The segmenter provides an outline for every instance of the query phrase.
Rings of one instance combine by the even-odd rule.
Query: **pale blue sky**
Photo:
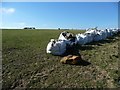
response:
[[[118,2],[120,0],[1,0],[4,2]]]
[[[2,13],[2,27],[5,28],[22,28],[26,26],[33,26],[37,28],[67,28],[72,29],[70,28],[77,29],[84,28],[88,28],[97,26],[102,29],[107,28],[117,28],[118,26],[118,3],[116,2],[43,2],[45,3],[41,2],[3,2],[2,4],[2,8],[0,13]]]

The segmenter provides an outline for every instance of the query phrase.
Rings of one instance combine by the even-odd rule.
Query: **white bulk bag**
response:
[[[58,40],[50,39],[52,40],[48,43],[46,51],[48,52],[46,53],[50,53],[54,55],[61,55],[65,53],[66,49],[66,42],[63,40]]]
[[[110,36],[109,35],[108,29],[105,29],[106,33],[106,38]]]
[[[94,35],[93,41],[98,41],[102,40],[102,33],[99,31],[98,30],[95,36]]]
[[[113,35],[112,29],[107,29],[108,31],[108,37],[114,36]]]
[[[87,43],[88,43],[92,42],[95,35],[96,34],[90,34],[92,33],[88,34],[90,33],[86,34],[85,34],[87,38]]]
[[[84,33],[86,34],[91,34],[93,37],[96,33],[96,30],[89,30]]]
[[[108,37],[112,36],[110,34],[110,30],[108,28],[107,30],[108,34],[107,32],[107,37]]]
[[[63,33],[65,33],[66,32],[62,32],[59,36],[59,38],[57,39],[62,40],[68,40],[64,37]]]
[[[47,46],[46,51],[47,53],[51,53],[52,49],[52,45],[54,44],[54,39],[51,39]]]
[[[80,45],[82,45],[87,44],[88,38],[85,34],[76,34],[77,43]]]
[[[118,33],[118,29],[114,29],[112,30],[113,34],[117,34]]]
[[[72,46],[77,43],[77,39],[75,37],[75,40],[72,40],[72,38],[70,39],[66,39],[64,35],[62,34],[66,33],[66,34],[70,32],[64,32],[66,31],[62,32],[59,36],[58,40],[65,40],[66,42],[69,46]]]
[[[107,31],[106,30],[102,30],[100,31],[102,35],[102,40],[105,40],[107,37]]]

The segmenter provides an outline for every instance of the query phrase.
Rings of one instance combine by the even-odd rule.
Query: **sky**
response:
[[[119,2],[119,0],[2,0],[2,2],[74,2],[72,1],[77,2]]]
[[[58,28],[71,29],[83,29],[90,28],[98,26],[98,28],[102,29],[109,28],[117,28],[118,26],[118,3],[116,2],[2,2],[2,7],[0,7],[0,15],[2,15],[2,22],[0,22],[0,27],[5,28],[17,28],[32,27],[44,29],[54,29]]]

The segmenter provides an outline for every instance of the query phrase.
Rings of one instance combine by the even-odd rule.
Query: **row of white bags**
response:
[[[117,29],[110,29],[100,30],[94,29],[96,30],[89,30],[87,31],[83,34],[77,34],[76,36],[78,44],[82,45],[95,41],[105,40],[107,38],[113,36],[113,35],[118,33],[120,31]]]
[[[114,36],[113,35],[118,33],[119,31],[119,29],[110,29],[100,30],[94,29],[91,29],[87,30],[85,33],[81,34],[76,34],[74,39],[73,37],[69,39],[66,38],[66,37],[69,33],[70,35],[70,33],[63,31],[65,32],[62,32],[57,40],[53,39],[51,39],[47,46],[46,52],[49,53],[53,54],[54,55],[63,55],[69,47],[71,47],[76,44],[83,45],[94,41],[98,41],[106,39],[108,37]]]

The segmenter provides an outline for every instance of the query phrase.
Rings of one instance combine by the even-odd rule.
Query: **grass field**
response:
[[[54,56],[50,54],[46,54],[46,47],[48,43],[51,38],[57,39],[59,35],[62,31],[60,30],[2,30],[2,55],[3,59],[2,64],[2,72],[3,76],[2,87],[4,88],[15,89],[23,87],[21,88],[93,88],[91,87],[98,88],[114,88],[119,87],[118,80],[118,59],[119,61],[118,54],[118,44],[119,38],[120,36],[116,36],[112,38],[107,39],[103,41],[95,42],[94,42],[90,44],[82,46],[84,47],[79,48],[79,51],[82,56],[83,60],[84,60],[90,63],[90,64],[85,66],[83,65],[71,65],[61,64],[59,60],[63,57],[58,56]],[[68,31],[75,34],[85,32],[83,31],[74,30],[72,31]]]

